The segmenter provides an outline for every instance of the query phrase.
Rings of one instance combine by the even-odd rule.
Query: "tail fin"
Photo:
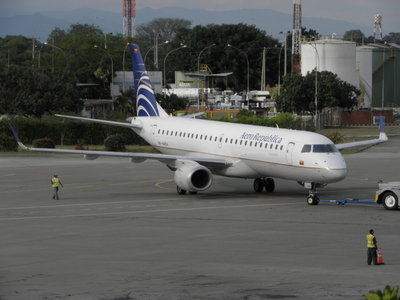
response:
[[[161,107],[157,102],[151,82],[146,70],[139,47],[135,44],[130,44],[130,46],[132,57],[134,84],[136,96],[136,100],[137,116],[147,116],[151,117],[156,116],[168,116],[167,114]]]

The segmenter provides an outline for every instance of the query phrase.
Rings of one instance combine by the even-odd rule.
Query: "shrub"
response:
[[[33,146],[37,148],[55,148],[55,144],[53,140],[49,138],[45,137],[46,138],[37,139],[32,141]]]
[[[344,141],[344,135],[339,132],[332,132],[334,133],[329,133],[325,135],[328,138],[334,143],[337,144],[343,143]]]
[[[17,143],[15,139],[3,133],[1,134],[0,135],[0,151],[17,151]]]
[[[370,300],[396,300],[400,299],[400,297],[398,297],[398,294],[400,286],[398,286],[391,288],[390,286],[386,286],[383,291],[383,292],[380,290],[375,291],[371,291],[368,293],[364,295],[365,299]]]
[[[104,141],[104,145],[105,145],[107,151],[125,151],[125,147],[126,141],[125,137],[119,134],[114,134],[116,135],[111,135],[107,137]]]

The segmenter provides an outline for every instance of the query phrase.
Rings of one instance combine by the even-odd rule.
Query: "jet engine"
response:
[[[178,187],[184,190],[191,192],[203,191],[207,189],[211,186],[213,178],[211,171],[207,168],[195,162],[191,161],[180,161],[179,165],[178,165],[174,175],[174,180]]]

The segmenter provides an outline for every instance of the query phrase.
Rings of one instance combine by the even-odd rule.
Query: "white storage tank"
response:
[[[317,71],[329,71],[338,75],[339,78],[359,88],[359,74],[356,62],[356,43],[333,38],[331,39],[324,39],[307,42],[302,42],[301,49],[301,70],[303,76],[315,69],[317,64]]]

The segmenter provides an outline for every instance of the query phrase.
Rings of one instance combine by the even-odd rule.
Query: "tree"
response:
[[[147,24],[141,25],[137,28],[137,38],[144,38],[152,42],[155,34],[157,34],[160,41],[170,41],[175,38],[176,34],[183,29],[188,29],[191,25],[191,21],[183,19],[177,18],[157,18]]]
[[[247,58],[249,63],[250,85],[250,89],[259,89],[262,65],[262,57],[263,47],[269,48],[267,59],[267,83],[274,84],[277,80],[273,74],[277,74],[278,66],[278,61],[277,57],[279,52],[278,41],[253,25],[240,24],[232,25],[218,25],[213,24],[205,26],[195,26],[194,28],[182,30],[178,33],[174,42],[168,48],[173,49],[179,47],[179,43],[183,43],[188,46],[175,55],[168,57],[168,64],[174,65],[176,70],[197,71],[197,61],[199,53],[204,49],[215,43],[216,45],[207,49],[201,54],[200,64],[207,64],[213,73],[234,72],[233,76],[227,77],[227,87],[237,91],[242,91],[246,90],[247,78]],[[168,81],[172,80],[173,73],[169,71],[166,75],[171,77]],[[233,47],[228,47],[229,43]]]
[[[383,38],[383,41],[390,43],[393,43],[400,44],[400,32],[391,32]]]
[[[353,41],[357,43],[358,44],[362,44],[365,42],[366,38],[364,34],[360,30],[352,29],[354,30],[350,30],[346,31],[343,37],[344,40]]]
[[[183,110],[187,108],[189,102],[187,99],[181,98],[174,94],[164,96],[157,93],[156,97],[162,108],[169,114],[173,113],[177,110]]]
[[[315,114],[315,97],[314,93],[315,89],[315,71],[311,71],[306,76],[294,75],[289,75],[284,78],[280,96],[277,99],[277,107],[278,111],[293,112],[300,114],[308,113]],[[317,92],[318,100],[318,112],[327,107],[339,107],[347,109],[352,109],[357,103],[357,98],[360,94],[360,90],[339,78],[336,74],[328,71],[324,71],[320,72],[317,72],[318,80]]]

